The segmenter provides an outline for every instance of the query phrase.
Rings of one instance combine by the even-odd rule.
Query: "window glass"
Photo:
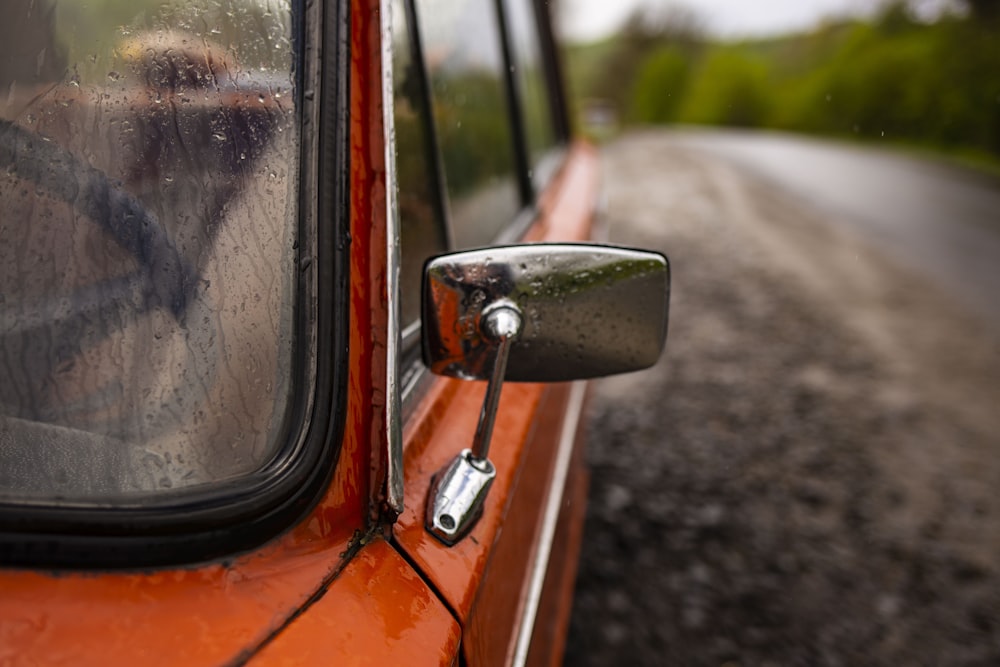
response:
[[[519,91],[522,113],[531,169],[536,171],[543,159],[557,144],[557,137],[554,126],[554,118],[546,73],[541,55],[540,35],[533,0],[505,0],[505,7],[510,26],[514,71]]]
[[[496,8],[491,0],[417,0],[416,6],[425,62],[429,73],[435,124],[444,168],[452,232],[456,246],[462,248],[487,244],[497,236],[503,226],[512,220],[521,206],[515,175],[512,129],[508,112],[503,59]]]
[[[0,11],[0,343],[0,498],[18,499],[112,500],[196,487],[249,474],[275,458],[289,398],[293,311],[298,138],[292,79],[294,65],[290,0],[3,0]]]
[[[428,93],[419,60],[414,58],[414,47],[402,0],[393,2],[393,35],[394,111],[397,158],[396,163],[401,240],[401,269],[400,284],[401,320],[404,326],[419,319],[421,274],[425,258],[447,251],[448,247],[436,163],[432,154],[434,146],[431,136]]]

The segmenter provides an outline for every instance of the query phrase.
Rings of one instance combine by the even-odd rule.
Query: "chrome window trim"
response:
[[[402,513],[404,506],[402,427],[400,416],[401,398],[398,384],[399,370],[399,352],[401,348],[399,278],[401,265],[400,248],[400,227],[397,192],[393,81],[392,0],[380,0],[381,64],[384,150],[386,188],[386,291],[387,323],[386,346],[386,422],[387,464],[386,501],[389,509],[397,515]]]

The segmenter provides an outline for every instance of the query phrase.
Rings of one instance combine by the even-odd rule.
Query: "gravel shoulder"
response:
[[[594,472],[566,661],[566,665],[1000,665],[1000,332],[915,272],[894,263],[837,220],[837,216],[709,155],[684,147],[668,132],[628,134],[603,151],[611,241],[663,250],[671,259],[673,282],[670,331],[666,357],[651,371],[596,383],[588,455]]]

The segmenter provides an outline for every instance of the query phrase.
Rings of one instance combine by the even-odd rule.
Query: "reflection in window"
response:
[[[541,56],[540,34],[532,0],[505,0],[506,14],[509,22],[515,74],[518,86],[531,170],[537,170],[544,159],[557,144],[553,112],[547,79]]]
[[[86,3],[68,0],[3,0],[0,15],[0,325],[0,496],[11,498],[112,499],[200,485],[250,474],[272,460],[278,450],[290,385],[298,143],[292,82],[291,10],[288,0],[113,0]]]
[[[433,111],[445,173],[454,241],[458,248],[487,244],[497,236],[503,226],[514,218],[520,207],[519,195],[516,184],[512,134],[505,89],[502,52],[495,8],[490,0],[417,0],[416,7],[421,38],[432,91]]]
[[[419,61],[414,58],[414,47],[401,0],[393,2],[393,52],[394,94],[393,98],[397,157],[396,167],[401,235],[401,322],[405,326],[419,319],[421,275],[423,263],[428,257],[447,251],[448,245],[435,161],[433,157],[432,127],[428,117],[429,103]]]

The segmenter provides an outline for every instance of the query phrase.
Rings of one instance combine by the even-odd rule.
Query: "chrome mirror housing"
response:
[[[666,341],[670,276],[668,259],[659,253],[591,244],[531,244],[460,252],[433,258],[425,265],[422,310],[424,362],[433,373],[467,379],[490,379],[498,350],[482,318],[501,303],[518,311],[523,320],[522,330],[511,345],[504,381],[551,382],[591,378],[638,370],[655,364]]]
[[[666,257],[657,253],[608,246],[577,244],[539,244],[492,248],[456,253],[434,258],[425,265],[422,306],[422,350],[425,363],[433,373],[466,379],[489,379],[489,383],[472,444],[435,475],[430,486],[425,515],[425,528],[448,546],[456,543],[475,525],[497,471],[487,457],[503,381],[555,382],[590,378],[642,369],[656,363],[666,340],[669,298],[669,265]]]

